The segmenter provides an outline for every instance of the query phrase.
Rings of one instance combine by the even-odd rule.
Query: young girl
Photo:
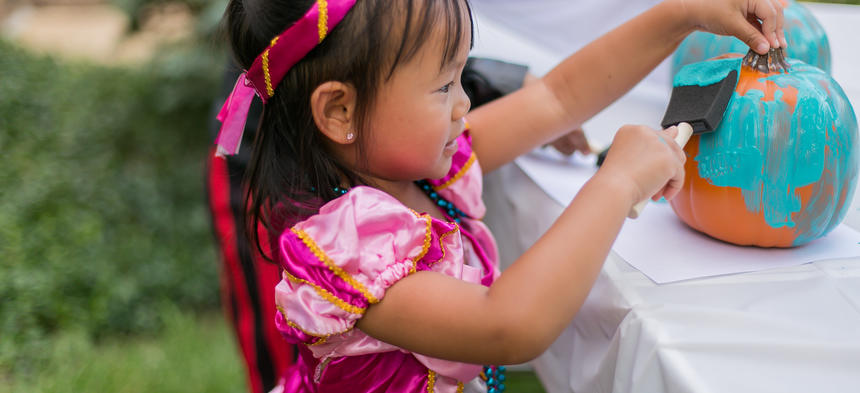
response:
[[[631,206],[646,198],[674,197],[682,184],[684,153],[672,141],[677,129],[653,130],[643,126],[626,126],[618,130],[605,163],[543,237],[500,276],[494,240],[480,220],[485,210],[481,200],[481,175],[578,126],[632,87],[696,28],[740,37],[761,53],[784,44],[781,6],[778,0],[666,0],[571,56],[537,82],[472,112],[459,80],[472,40],[471,13],[465,0],[230,0],[225,18],[234,54],[245,70],[218,118],[224,123],[218,143],[223,154],[235,153],[250,98],[256,93],[265,103],[248,175],[250,226],[272,237],[252,240],[284,269],[276,291],[276,326],[289,341],[299,344],[298,362],[282,380],[283,392],[439,392],[504,390],[503,368],[479,366],[525,362],[543,352],[575,315],[586,296]]]

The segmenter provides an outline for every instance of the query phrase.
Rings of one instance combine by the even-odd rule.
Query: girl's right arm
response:
[[[474,150],[485,172],[489,172],[573,129],[580,128],[584,122],[601,111],[633,87],[662,61],[673,52],[688,34],[696,30],[735,35],[764,55],[769,47],[765,35],[770,36],[774,47],[782,45],[776,37],[782,33],[782,7],[778,0],[665,0],[597,39],[564,60],[539,80],[513,93],[473,110],[468,116]],[[760,31],[756,19],[764,20]]]
[[[364,332],[376,338],[411,351],[438,358],[485,364],[515,364],[535,358],[552,343],[574,316],[584,301],[632,205],[651,195],[672,197],[679,191],[683,178],[684,154],[672,140],[677,132],[674,128],[658,132],[642,126],[628,126],[620,129],[613,142],[613,148],[600,170],[581,190],[550,229],[488,288],[432,272],[418,272],[399,281],[389,288],[382,302],[369,307],[357,326]]]

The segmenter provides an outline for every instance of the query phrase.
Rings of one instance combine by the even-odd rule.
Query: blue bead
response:
[[[498,370],[501,372],[505,372],[506,371],[506,367],[504,366],[498,366]]]
[[[488,386],[497,384],[496,383],[496,380],[492,377],[490,377],[486,382]]]
[[[446,201],[442,200],[439,200],[437,203],[438,206],[443,207],[445,206]]]
[[[454,222],[458,224],[462,223],[461,222],[461,219],[459,218],[454,218]]]
[[[500,384],[497,386],[498,392],[504,392],[506,387],[505,386],[504,384]]]
[[[429,194],[429,197],[434,200],[436,200],[438,198],[438,194],[435,192],[433,192]]]
[[[488,389],[488,393],[502,393],[494,387]]]
[[[498,382],[503,382],[507,379],[506,378],[505,374],[502,374],[500,373],[497,378],[500,381]]]

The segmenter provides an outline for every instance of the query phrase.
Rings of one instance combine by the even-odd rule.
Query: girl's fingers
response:
[[[681,191],[683,184],[684,177],[683,176],[683,171],[682,171],[680,179],[674,179],[670,180],[669,184],[665,187],[663,192],[663,196],[666,200],[670,200],[674,198]]]
[[[731,29],[735,35],[756,52],[763,55],[769,51],[770,47],[770,43],[765,37],[759,29],[759,23],[753,20],[739,19],[733,19]]]
[[[776,40],[779,48],[785,48],[787,44],[784,37],[784,26],[785,22],[784,15],[784,7],[781,2],[781,0],[771,0],[774,8],[776,12],[776,32],[775,30]]]
[[[675,173],[660,192],[661,196],[668,200],[672,199],[681,191],[685,177],[685,171],[683,165],[679,165],[676,169]]]
[[[754,3],[753,9],[751,11],[758,19],[762,21],[762,33],[767,39],[771,47],[779,47],[779,44],[776,31],[777,31],[778,19],[781,18],[781,9],[778,13],[777,9],[770,0],[761,0]]]
[[[788,44],[785,37],[784,28],[785,24],[784,11],[784,7],[781,0],[771,0],[774,4],[774,6],[778,14],[782,16],[777,18],[777,37],[781,48],[786,48]]]
[[[673,126],[664,130],[664,140],[668,141],[669,144],[677,159],[683,164],[686,160],[686,155],[682,149],[683,147],[678,145],[674,140],[678,136],[679,131],[677,126]]]
[[[780,29],[778,32],[779,37],[782,49],[783,48],[787,48],[788,46],[787,40],[783,29]]]
[[[665,134],[667,134],[668,138],[673,140],[678,134],[678,130],[677,126],[671,126],[673,127],[669,127],[664,130]]]

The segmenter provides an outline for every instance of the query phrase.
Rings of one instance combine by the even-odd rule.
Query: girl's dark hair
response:
[[[310,97],[316,87],[327,81],[339,81],[351,85],[357,92],[355,113],[357,144],[360,159],[364,161],[369,127],[369,114],[376,100],[379,87],[391,77],[398,65],[408,63],[430,39],[438,25],[444,27],[446,32],[441,66],[453,60],[460,46],[465,27],[474,30],[468,0],[357,0],[355,6],[324,40],[289,71],[275,89],[275,93],[264,107],[246,176],[245,223],[250,239],[265,258],[270,259],[261,246],[259,228],[265,228],[269,234],[277,234],[295,222],[316,212],[322,204],[337,197],[335,190],[345,180],[352,186],[366,183],[360,175],[338,160],[327,149],[323,134],[316,127],[310,108]],[[230,0],[223,20],[235,60],[240,67],[247,70],[273,38],[304,15],[316,0]],[[469,14],[469,26],[463,26],[463,13]]]

